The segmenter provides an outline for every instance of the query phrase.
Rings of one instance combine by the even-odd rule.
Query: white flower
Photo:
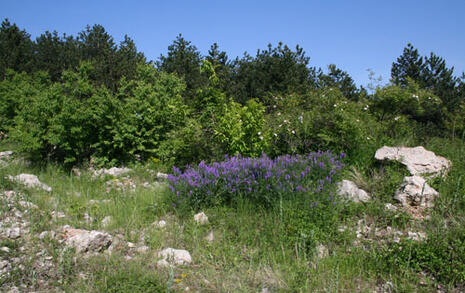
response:
[[[282,126],[282,124],[281,124],[277,127],[281,128]]]
[[[370,137],[366,137],[367,140],[370,140]]]
[[[302,124],[303,122],[303,117],[301,114],[298,118],[298,119]]]
[[[335,107],[337,107],[337,104],[332,105]]]
[[[280,116],[282,114],[279,112],[278,111],[277,116]]]
[[[258,135],[261,135],[263,133],[259,132],[258,131]]]
[[[265,138],[262,136],[259,137],[261,141],[262,140]]]
[[[398,121],[400,118],[400,116],[398,116],[393,119],[396,121]]]
[[[276,108],[276,105],[273,105],[273,108]]]
[[[367,105],[363,108],[365,111],[369,109],[369,105]]]
[[[274,135],[276,138],[278,136],[275,132]]]
[[[355,120],[358,122],[360,122],[360,120],[358,119]]]
[[[290,132],[293,134],[295,134],[295,131],[293,130]]]
[[[287,123],[288,123],[288,120],[285,120],[282,122]]]

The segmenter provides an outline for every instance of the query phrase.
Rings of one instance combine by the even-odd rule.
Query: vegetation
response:
[[[40,208],[29,216],[33,233],[49,231],[66,224],[79,228],[104,230],[122,235],[125,241],[137,242],[140,236],[152,252],[168,247],[184,248],[191,252],[195,265],[175,267],[164,270],[156,268],[156,257],[140,255],[129,261],[122,254],[100,255],[90,259],[75,258],[76,254],[53,239],[31,238],[29,246],[34,256],[42,246],[53,256],[56,272],[50,276],[50,285],[68,291],[93,292],[182,292],[188,287],[193,292],[252,292],[266,288],[272,292],[348,292],[377,290],[389,281],[394,292],[429,292],[439,289],[459,292],[465,288],[465,231],[462,224],[465,217],[465,162],[465,80],[456,76],[443,59],[433,53],[423,58],[410,43],[392,65],[392,83],[369,92],[356,86],[349,73],[330,64],[327,71],[309,66],[310,59],[299,45],[294,50],[281,43],[231,61],[215,42],[206,56],[202,56],[194,45],[179,35],[158,60],[148,61],[128,36],[118,46],[101,25],[89,26],[76,36],[61,36],[56,32],[46,32],[33,41],[24,30],[4,19],[0,31],[0,150],[15,150],[15,162],[0,166],[0,192],[15,189]],[[373,158],[376,149],[384,145],[422,146],[451,160],[454,166],[447,176],[428,181],[441,194],[428,219],[418,221],[403,213],[384,210],[407,172],[401,165],[376,163]],[[354,233],[360,220],[368,223],[373,229],[390,227],[403,231],[424,231],[428,239],[418,243],[404,237],[397,242],[358,239]],[[109,187],[108,177],[94,178],[88,168],[131,166],[133,170],[128,176],[137,186],[134,191]],[[335,183],[342,178],[351,179],[370,193],[374,200],[365,204],[350,203],[335,195]],[[0,288],[23,284],[43,290],[33,265],[0,278]],[[27,189],[4,178],[18,173],[33,173],[54,189],[52,193]],[[0,251],[0,257],[20,254],[19,247],[26,243],[1,239],[0,247],[8,247],[9,252]],[[166,184],[142,185],[154,181],[153,171],[172,172]],[[200,210],[209,216],[209,224],[197,225],[191,217]],[[151,223],[165,219],[168,225],[161,230]],[[317,255],[320,244],[329,250],[328,256]],[[1,219],[8,213],[7,205],[0,204]],[[100,221],[110,215],[113,221],[105,227]],[[62,219],[53,219],[58,210],[68,215]],[[109,200],[96,206],[88,204],[90,200]],[[71,168],[80,168],[82,176],[73,176]],[[204,239],[211,231],[216,238],[213,242]],[[86,214],[95,220],[86,222]]]

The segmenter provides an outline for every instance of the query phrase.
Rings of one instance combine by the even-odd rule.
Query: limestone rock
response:
[[[39,181],[38,177],[36,175],[30,174],[20,174],[16,176],[8,176],[9,180],[17,182],[24,185],[29,188],[39,188],[49,192],[53,191],[52,190],[52,188],[45,184]]]
[[[188,264],[192,262],[192,259],[190,254],[188,251],[184,250],[170,248],[166,248],[158,253],[158,257],[162,259],[156,263],[160,266],[179,265],[181,265]]]
[[[329,255],[329,251],[328,251],[327,247],[321,244],[318,244],[316,248],[316,253],[318,258],[320,259],[328,256]]]
[[[208,222],[208,217],[204,214],[206,213],[202,212],[200,213],[199,213],[195,215],[194,216],[194,220],[197,224],[201,224],[201,225],[209,223]]]
[[[370,201],[371,197],[368,194],[368,193],[363,190],[358,188],[354,182],[347,180],[343,180],[337,184],[338,188],[338,194],[355,202],[366,202]]]
[[[427,150],[420,146],[412,148],[406,147],[392,147],[384,146],[376,151],[375,155],[375,159],[380,160],[394,160],[399,162],[406,166],[411,175],[416,176],[414,175],[428,174],[436,177],[442,173],[446,174],[451,166],[451,162],[445,158],[440,156],[436,156],[433,152]]]
[[[107,169],[103,169],[95,170],[93,173],[94,177],[100,176],[103,175],[108,175],[112,176],[117,177],[121,175],[125,174],[133,170],[129,168],[122,168],[112,167],[114,168]]]
[[[107,233],[93,230],[89,231],[81,229],[65,228],[63,232],[65,233],[65,244],[76,249],[76,252],[100,252],[106,249],[111,245],[112,239],[111,235]]]
[[[405,207],[417,206],[422,207],[429,208],[434,206],[434,200],[439,194],[437,191],[430,187],[422,177],[418,176],[411,176],[409,177],[404,177],[404,180],[400,187],[396,192],[394,196],[394,199],[399,202]]]

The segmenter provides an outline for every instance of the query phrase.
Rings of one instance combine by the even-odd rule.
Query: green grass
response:
[[[432,139],[424,142],[425,148],[452,160],[454,166],[447,177],[433,180],[430,184],[441,193],[428,221],[417,221],[400,212],[386,212],[383,204],[393,202],[392,196],[407,171],[399,164],[380,164],[371,160],[352,158],[355,163],[348,167],[344,177],[352,179],[365,187],[373,195],[373,201],[366,204],[341,204],[333,211],[324,210],[311,214],[298,202],[285,202],[281,208],[266,210],[247,203],[233,207],[213,207],[203,211],[210,217],[208,225],[198,225],[193,220],[193,213],[180,215],[167,203],[167,189],[163,184],[146,188],[141,185],[145,182],[152,183],[156,181],[146,166],[136,166],[128,176],[137,186],[135,191],[107,190],[106,178],[93,179],[90,172],[83,171],[79,178],[57,166],[50,164],[44,167],[30,166],[20,159],[0,170],[0,189],[20,191],[28,199],[40,208],[25,215],[30,222],[32,236],[67,224],[76,228],[104,230],[113,235],[122,235],[126,241],[137,243],[141,235],[145,235],[144,244],[151,248],[147,254],[136,254],[130,261],[124,258],[124,251],[87,258],[79,257],[56,240],[34,236],[27,240],[1,240],[0,245],[11,248],[10,254],[20,255],[19,246],[27,246],[31,259],[27,261],[31,266],[24,271],[16,270],[9,277],[0,279],[0,289],[27,284],[36,288],[59,288],[68,292],[182,292],[188,287],[191,292],[260,292],[265,287],[271,292],[371,292],[388,281],[392,282],[394,292],[432,292],[439,286],[452,292],[464,289],[465,269],[460,266],[463,257],[453,251],[464,251],[465,189],[464,142],[441,139]],[[354,246],[356,224],[359,219],[364,219],[375,227],[382,229],[388,226],[404,231],[425,231],[431,241],[419,243],[402,242],[396,245],[361,240],[361,246]],[[168,247],[187,249],[194,259],[191,265],[163,269],[156,266],[156,251]],[[30,173],[38,175],[41,181],[52,187],[53,191],[28,190],[3,178],[20,173]],[[55,266],[48,278],[48,287],[38,282],[41,277],[34,269],[35,254],[44,249],[52,256]],[[316,244],[324,244],[329,250],[328,257],[318,258],[315,249]],[[168,223],[165,228],[153,227],[152,222],[163,219]],[[51,213],[60,211],[66,214],[65,218],[54,220]],[[107,216],[113,217],[111,223],[104,228],[100,221]],[[0,211],[2,220],[9,212],[3,203]],[[211,244],[205,238],[213,230],[214,240]],[[106,203],[89,204],[90,200],[110,200]],[[93,218],[92,222],[84,221],[85,213]],[[457,269],[439,270],[440,266],[449,266]],[[338,228],[346,225],[346,231],[339,233]],[[11,257],[0,251],[0,257]],[[400,247],[408,248],[410,253]]]

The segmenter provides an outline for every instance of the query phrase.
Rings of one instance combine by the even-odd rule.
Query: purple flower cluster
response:
[[[202,161],[197,167],[189,167],[183,172],[173,166],[173,174],[168,177],[170,188],[175,196],[175,204],[185,202],[198,207],[203,204],[212,204],[231,201],[239,196],[250,199],[268,203],[279,197],[289,197],[298,193],[320,193],[326,191],[333,182],[333,178],[343,166],[341,159],[346,155],[342,154],[336,155],[328,151],[324,152],[318,151],[305,156],[299,155],[285,155],[272,159],[264,154],[258,158],[249,158],[238,155],[233,157],[225,156],[225,161],[208,164]]]

